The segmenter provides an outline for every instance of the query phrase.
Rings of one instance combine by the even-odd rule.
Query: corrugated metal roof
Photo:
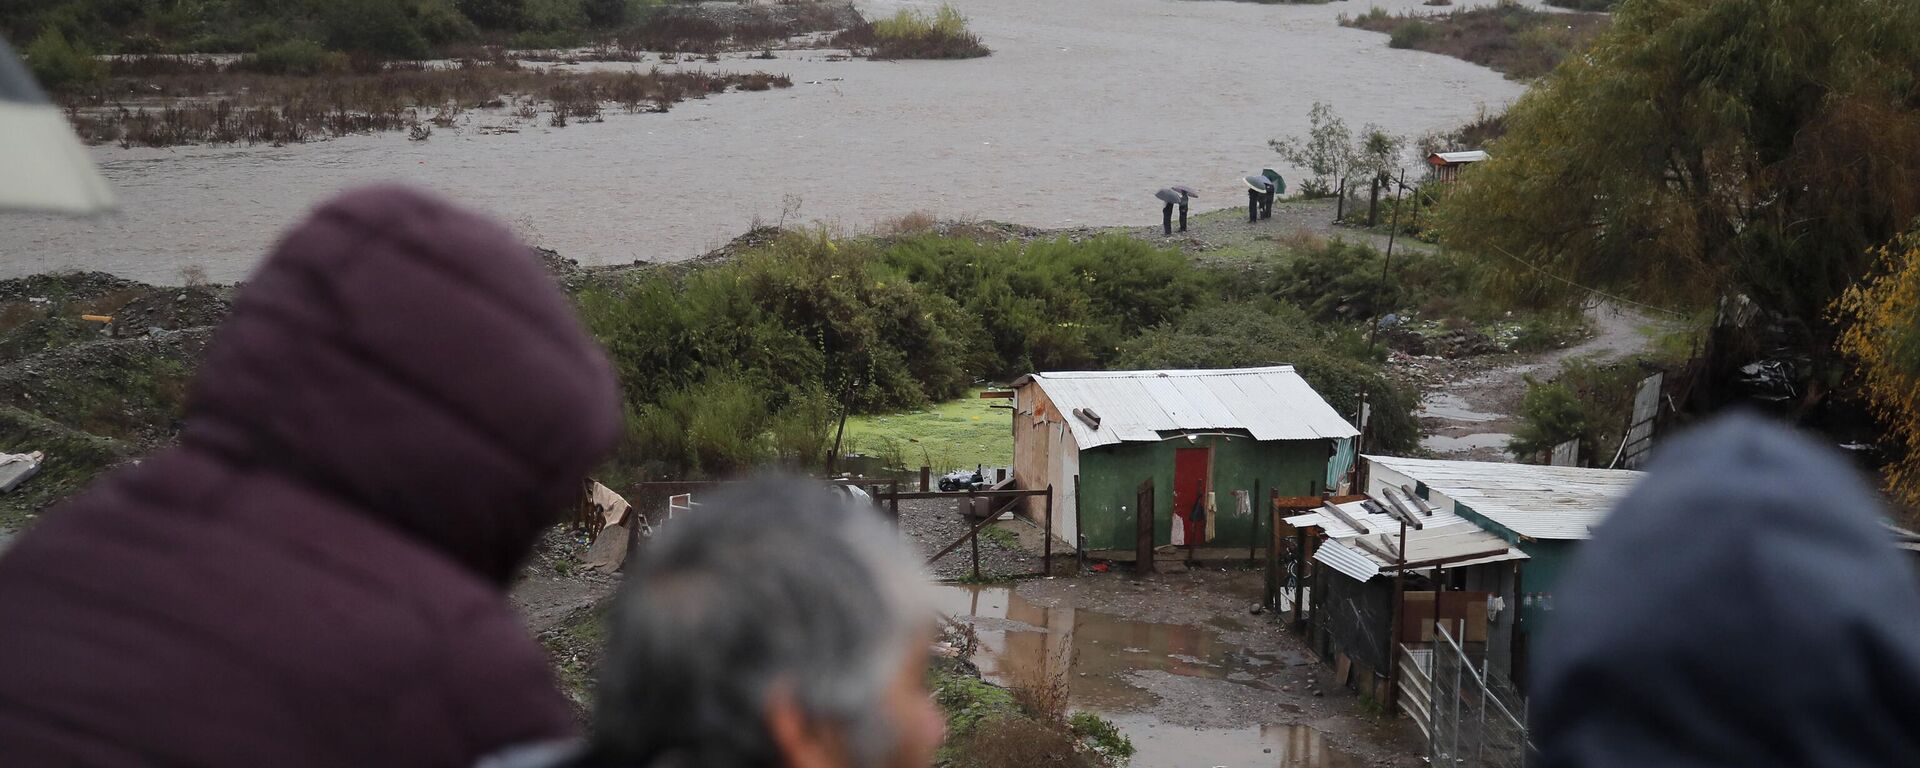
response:
[[[1472,150],[1470,151],[1444,152],[1437,152],[1432,155],[1447,163],[1452,164],[1469,163],[1483,161],[1489,158],[1489,154],[1483,150]]]
[[[1167,438],[1161,433],[1243,429],[1260,441],[1350,438],[1359,434],[1289,366],[1241,369],[1036,373],[1018,380],[1016,386],[1037,382],[1070,427],[1080,449],[1124,442],[1156,442]],[[1098,429],[1071,415],[1076,408],[1089,408],[1101,419]]]
[[[1338,539],[1347,538],[1361,534],[1337,518],[1323,511],[1317,511],[1285,518],[1285,522],[1298,527],[1319,527],[1330,537]],[[1370,533],[1377,534],[1382,533],[1397,534],[1400,525],[1398,519],[1388,514],[1369,514],[1365,509],[1362,502],[1356,501],[1335,506],[1367,527]],[[1451,513],[1436,511],[1433,516],[1420,516],[1423,528],[1430,529],[1462,524],[1471,524],[1467,520]]]
[[[1335,540],[1328,540],[1315,550],[1314,559],[1353,579],[1364,582],[1378,575],[1380,571],[1379,563],[1362,553]]]
[[[1358,545],[1358,539],[1367,538],[1385,551],[1399,554],[1398,537],[1401,529],[1398,519],[1386,514],[1367,514],[1361,501],[1336,506],[1367,528],[1369,533],[1363,534],[1326,512],[1314,512],[1285,518],[1286,522],[1297,527],[1318,526],[1328,537],[1315,552],[1315,559],[1355,579],[1364,581],[1384,571],[1393,571],[1398,558],[1384,558]],[[1432,516],[1420,515],[1421,529],[1407,529],[1406,561],[1416,567],[1423,563],[1443,562],[1443,567],[1452,568],[1529,558],[1526,554],[1507,545],[1505,540],[1474,525],[1464,518],[1448,512],[1436,511]],[[1447,562],[1453,558],[1486,553],[1468,560]]]
[[[1433,460],[1365,455],[1367,461],[1381,465],[1428,486],[1519,535],[1537,539],[1584,540],[1620,500],[1634,488],[1645,474],[1637,471],[1563,467],[1486,462]]]

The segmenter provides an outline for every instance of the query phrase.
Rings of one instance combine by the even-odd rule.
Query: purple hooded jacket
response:
[[[180,444],[111,474],[0,552],[0,766],[465,766],[505,745],[563,737],[573,730],[568,702],[554,688],[544,655],[520,625],[503,591],[540,534],[615,440],[621,413],[611,370],[531,251],[491,221],[411,190],[374,187],[328,203],[290,234],[241,291],[199,370]]]

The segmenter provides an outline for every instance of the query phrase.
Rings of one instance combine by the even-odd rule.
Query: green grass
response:
[[[1005,548],[1012,549],[1018,549],[1019,545],[1018,536],[1013,531],[1003,527],[993,526],[982,531],[982,537]]]
[[[1007,466],[1012,464],[1011,411],[991,407],[1010,403],[1005,399],[980,399],[976,389],[965,398],[937,404],[926,410],[885,415],[855,416],[848,419],[845,441],[848,450],[897,461],[904,467],[932,466],[936,472],[978,466]]]

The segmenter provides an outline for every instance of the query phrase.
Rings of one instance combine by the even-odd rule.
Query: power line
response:
[[[1582,285],[1564,277],[1550,272],[1534,264],[1514,255],[1497,245],[1490,246],[1510,259],[1534,271],[1578,289],[1620,303],[1627,304],[1684,319],[1688,317],[1686,314],[1672,310],[1628,299],[1588,286]]]

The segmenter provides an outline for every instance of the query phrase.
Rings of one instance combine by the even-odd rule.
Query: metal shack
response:
[[[1185,548],[1184,556],[1200,559],[1247,558],[1264,541],[1266,497],[1316,495],[1347,468],[1356,431],[1290,366],[1239,369],[1036,373],[1014,382],[1014,476],[1020,488],[1055,488],[1053,508],[1044,511],[1032,500],[1027,515],[1049,514],[1056,537],[1097,557],[1133,561],[1144,551],[1173,544]]]
[[[1645,473],[1636,471],[1465,461],[1452,461],[1366,456],[1363,468],[1367,493],[1378,494],[1385,488],[1409,489],[1437,510],[1458,515],[1512,544],[1527,555],[1517,591],[1519,630],[1522,642],[1551,618],[1555,588],[1581,542],[1589,538],[1591,530],[1639,483]]]
[[[1469,165],[1487,160],[1490,155],[1484,150],[1471,150],[1470,151],[1436,152],[1429,155],[1427,159],[1432,177],[1441,182],[1452,182],[1457,180],[1462,169]]]

